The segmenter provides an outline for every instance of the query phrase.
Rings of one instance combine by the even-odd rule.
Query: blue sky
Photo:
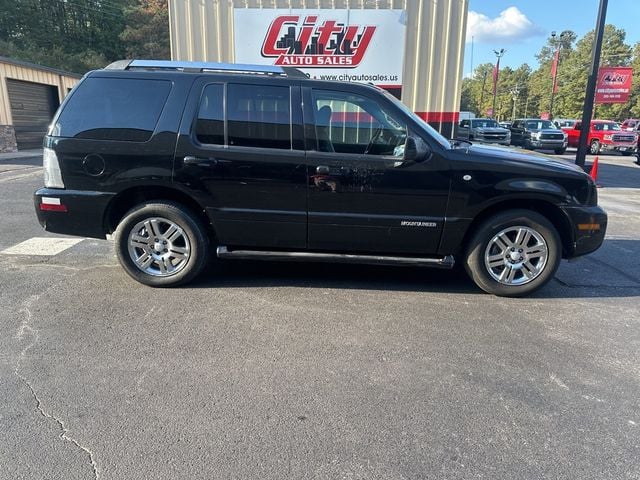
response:
[[[474,35],[473,50],[473,66],[488,62],[494,63],[496,59],[493,49],[505,48],[506,52],[501,61],[501,66],[517,67],[526,62],[535,69],[538,65],[535,55],[544,44],[552,31],[572,30],[577,33],[579,38],[595,27],[600,0],[469,0],[469,13],[465,54],[464,75],[469,75],[471,71],[471,35]],[[632,45],[640,40],[640,0],[608,0],[607,22],[625,30],[627,43]]]

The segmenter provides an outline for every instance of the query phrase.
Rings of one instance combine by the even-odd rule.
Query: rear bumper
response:
[[[105,221],[105,212],[110,201],[116,194],[112,193],[41,188],[34,193],[34,204],[38,221],[45,230],[56,233],[96,238],[105,238],[106,234]]]
[[[602,245],[606,233],[607,223],[607,214],[601,207],[597,206],[591,207],[565,207],[563,210],[571,222],[571,226],[573,235],[573,243],[571,251],[566,252],[566,257],[571,258],[576,257],[590,253],[596,250]]]

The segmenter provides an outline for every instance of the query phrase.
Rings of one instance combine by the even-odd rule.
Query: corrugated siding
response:
[[[10,79],[19,80],[47,85],[55,86],[58,91],[58,97],[60,101],[66,96],[68,89],[73,87],[80,79],[44,70],[6,63],[0,61],[0,125],[13,125],[6,79]]]
[[[170,29],[172,58],[178,60],[233,62],[233,41],[234,37],[233,8],[299,8],[406,9],[408,18],[403,75],[402,101],[416,112],[437,114],[459,112],[465,35],[468,6],[468,0],[232,0],[169,0]]]

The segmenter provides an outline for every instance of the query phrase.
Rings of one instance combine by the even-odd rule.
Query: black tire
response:
[[[137,206],[130,210],[120,222],[115,233],[116,254],[124,270],[133,278],[139,282],[154,287],[169,287],[187,283],[195,278],[207,264],[209,253],[209,239],[205,229],[199,219],[181,204],[165,201],[151,201]],[[133,256],[139,256],[139,262],[144,258],[152,260],[147,269],[152,269],[155,264],[166,272],[159,271],[155,274],[149,273],[137,264]],[[140,225],[151,220],[159,232],[153,235],[158,238],[151,239],[153,232],[148,232],[146,227]],[[157,251],[151,244],[162,245],[163,241],[169,244],[167,249]],[[170,236],[171,227],[162,232],[165,226],[171,225],[177,227]],[[138,240],[133,239],[134,230],[138,232]],[[145,246],[141,238],[149,243]],[[167,237],[162,236],[166,233]],[[169,271],[173,268],[174,272]]]
[[[481,224],[475,231],[467,247],[465,269],[473,281],[484,291],[498,296],[511,297],[520,297],[529,294],[542,287],[553,278],[561,260],[561,241],[558,233],[552,223],[543,216],[533,211],[524,210],[510,210],[498,213]],[[493,247],[489,248],[490,243],[496,246],[494,240],[499,234],[511,227],[526,227],[527,231],[534,231],[546,242],[547,252],[547,258],[543,263],[540,259],[530,260],[534,262],[539,262],[540,271],[532,279],[518,285],[514,284],[505,284],[494,278],[496,271],[489,269],[485,262],[485,254],[489,255]],[[517,273],[524,279],[524,266]],[[505,255],[510,255],[511,248],[507,248]],[[500,263],[509,261],[507,256],[504,261],[500,257]],[[505,266],[504,270],[511,269],[518,270],[509,266]],[[517,250],[512,253],[518,256]],[[502,256],[503,252],[497,255]]]
[[[634,152],[626,151],[621,151],[621,154],[624,156],[631,156],[633,153]]]
[[[528,140],[524,142],[524,148],[528,150],[534,150],[534,148],[530,141],[529,142]]]
[[[566,148],[556,148],[558,149],[554,149],[555,154],[560,155],[564,154],[566,152]]]
[[[599,141],[595,139],[590,142],[590,154],[594,155],[598,155],[600,152],[600,143]]]

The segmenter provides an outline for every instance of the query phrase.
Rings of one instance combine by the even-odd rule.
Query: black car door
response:
[[[511,144],[516,145],[523,146],[524,124],[522,121],[516,120],[512,125],[510,129],[511,133]]]
[[[435,253],[441,235],[448,196],[449,182],[447,161],[435,153],[428,159],[422,162],[405,161],[403,156],[404,144],[409,133],[405,117],[383,95],[363,95],[361,89],[352,92],[345,86],[336,91],[304,88],[305,110],[305,124],[312,123],[306,130],[313,140],[308,144],[309,188],[308,247],[314,250],[391,253]]]
[[[174,180],[176,185],[188,190],[205,208],[212,221],[219,245],[259,247],[305,249],[307,236],[307,175],[303,145],[301,103],[299,86],[287,80],[278,81],[249,78],[226,83],[223,79],[216,81],[211,77],[203,77],[195,83],[189,103],[184,114],[174,162]]]

